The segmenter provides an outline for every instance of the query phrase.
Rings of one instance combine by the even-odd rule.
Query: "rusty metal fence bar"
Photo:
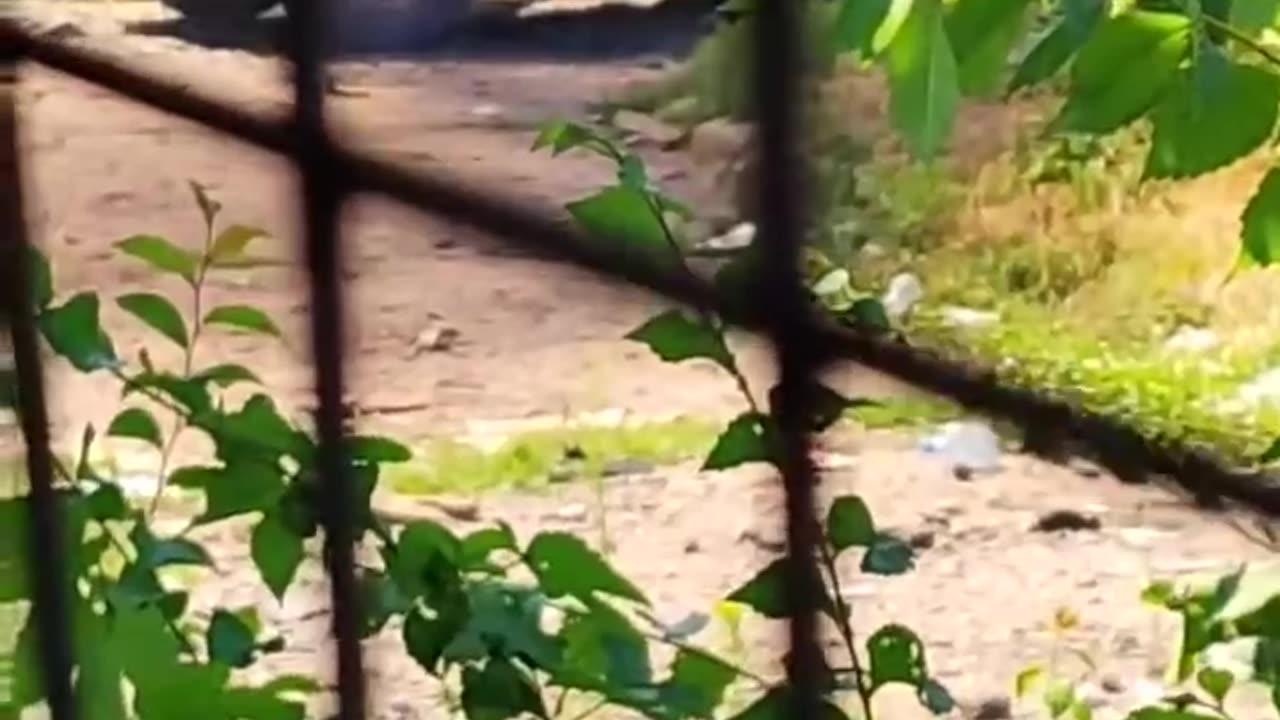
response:
[[[1139,469],[1166,473],[1202,500],[1227,497],[1280,516],[1280,489],[1257,474],[1229,471],[1193,449],[1160,445],[1122,424],[1024,390],[1002,386],[990,372],[960,366],[895,341],[866,336],[817,318],[808,304],[797,264],[805,217],[799,137],[799,1],[761,0],[755,63],[761,160],[760,227],[766,262],[757,286],[768,301],[749,306],[724,302],[706,282],[635,261],[618,245],[570,231],[560,220],[501,197],[471,189],[448,175],[418,172],[335,145],[324,123],[327,3],[322,0],[289,0],[296,103],[291,118],[266,118],[164,82],[82,49],[71,48],[0,20],[0,221],[4,235],[0,250],[0,297],[11,325],[19,384],[19,409],[31,480],[31,544],[41,552],[35,595],[43,671],[53,720],[77,718],[71,686],[72,628],[65,608],[65,567],[37,335],[27,292],[27,245],[17,127],[16,64],[23,60],[34,61],[289,158],[299,170],[306,225],[320,458],[327,490],[325,563],[332,582],[340,719],[362,720],[366,693],[357,628],[359,614],[354,579],[354,523],[343,443],[343,307],[339,268],[338,220],[344,199],[352,192],[372,191],[493,234],[511,244],[648,288],[674,300],[717,311],[729,322],[769,333],[781,369],[777,401],[787,502],[791,606],[795,609],[788,666],[793,716],[817,718],[822,657],[814,636],[813,592],[817,578],[813,558],[817,529],[812,506],[816,477],[808,455],[809,439],[805,423],[808,385],[829,359],[850,359],[958,401],[971,409],[1011,418],[1035,434],[1056,436],[1083,444],[1107,467],[1123,475]]]

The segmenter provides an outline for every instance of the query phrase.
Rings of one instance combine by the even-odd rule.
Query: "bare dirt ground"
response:
[[[918,450],[909,436],[849,431],[830,439],[827,493],[858,491],[886,525],[928,539],[916,572],[901,578],[869,581],[850,567],[843,583],[862,629],[893,619],[915,627],[929,644],[931,665],[966,705],[962,716],[1002,717],[998,703],[975,709],[980,702],[1006,696],[1021,664],[1049,652],[1045,623],[1060,605],[1082,613],[1081,641],[1100,650],[1098,717],[1116,717],[1167,658],[1175,634],[1137,601],[1147,579],[1227,570],[1235,563],[1267,555],[1220,521],[1184,506],[1157,489],[1134,487],[1012,455],[1001,472],[963,482]],[[742,408],[732,385],[707,368],[665,366],[620,338],[663,303],[551,261],[513,254],[491,238],[364,197],[345,217],[351,332],[348,355],[360,426],[413,441],[464,432],[469,423],[621,408],[637,416],[688,414],[729,418]],[[144,289],[179,290],[111,251],[112,242],[136,233],[157,233],[195,244],[200,224],[186,182],[205,183],[225,206],[226,221],[266,227],[274,237],[260,248],[281,262],[215,282],[210,302],[246,302],[268,308],[285,327],[286,343],[210,335],[201,345],[202,362],[233,361],[249,364],[298,413],[308,406],[310,382],[294,182],[286,163],[48,71],[32,68],[23,76],[25,143],[35,236],[53,258],[60,293],[95,287],[109,296]],[[569,61],[494,57],[347,62],[338,70],[350,94],[333,99],[336,115],[354,141],[403,161],[455,170],[470,180],[554,208],[607,180],[609,169],[586,157],[550,158],[528,152],[537,124],[545,118],[581,113],[586,104],[655,69],[650,60]],[[603,508],[577,485],[541,495],[497,494],[480,499],[480,522],[506,518],[524,538],[542,527],[581,530],[593,543],[604,512],[618,565],[651,595],[662,617],[703,610],[762,564],[779,535],[780,503],[771,479],[751,471],[710,475],[677,466],[614,480]],[[281,609],[259,585],[248,562],[246,536],[236,527],[207,530],[220,573],[197,588],[198,605],[253,602],[283,628],[290,649],[265,661],[266,670],[326,669],[323,581],[313,565]],[[287,100],[282,67],[272,59],[237,50],[211,50],[168,39],[92,29],[81,41],[262,109],[282,109]],[[392,629],[369,646],[376,718],[443,717],[437,688],[398,650]],[[118,407],[118,388],[56,367],[50,369],[60,444],[72,449],[85,421],[103,426]],[[703,167],[651,147],[641,148],[676,194],[714,201]],[[146,346],[165,362],[156,339],[104,302],[109,327],[127,358]],[[1037,517],[1064,507],[1100,518],[1097,531],[1051,534],[1030,531]],[[768,665],[778,644],[772,628],[759,627],[747,664]],[[875,393],[892,387],[882,379],[852,371],[839,377],[841,387]],[[421,335],[443,323],[459,332],[459,341],[440,351],[423,346]],[[757,345],[744,341],[753,378],[767,383],[769,364]],[[895,717],[911,717],[910,702],[894,702]],[[413,498],[387,500],[413,509]]]

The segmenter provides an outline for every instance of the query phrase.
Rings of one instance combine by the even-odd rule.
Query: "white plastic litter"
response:
[[[924,288],[918,277],[910,273],[900,273],[892,278],[882,300],[885,311],[891,320],[898,320],[905,316],[924,296]]]
[[[993,471],[1000,469],[1001,453],[998,436],[987,424],[976,421],[953,421],[943,425],[938,432],[926,437],[921,441],[920,446],[923,451],[937,456],[954,467],[976,472]]]
[[[959,328],[978,328],[985,327],[995,324],[999,319],[999,313],[958,306],[945,306],[941,311],[943,322],[950,327]]]

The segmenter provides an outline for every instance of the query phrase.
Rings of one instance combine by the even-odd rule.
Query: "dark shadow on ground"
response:
[[[714,28],[716,0],[669,0],[653,9],[614,5],[586,11],[519,17],[509,10],[491,9],[479,13],[446,32],[435,31],[425,22],[421,31],[397,18],[381,23],[375,16],[362,28],[340,27],[339,60],[412,58],[421,60],[442,59],[469,61],[499,60],[508,61],[570,62],[678,57],[688,53],[696,41]],[[130,23],[128,31],[142,35],[170,37],[212,49],[230,49],[260,54],[277,54],[286,51],[287,18],[278,9],[251,21],[221,23],[180,19]]]

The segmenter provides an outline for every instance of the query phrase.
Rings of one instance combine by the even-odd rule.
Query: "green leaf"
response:
[[[587,232],[600,238],[622,243],[627,247],[658,257],[670,259],[676,251],[669,243],[663,224],[658,217],[653,204],[646,193],[631,187],[620,185],[606,188],[592,195],[566,205],[567,209],[573,217]]]
[[[123,395],[127,397],[136,393],[147,395],[157,393],[171,400],[187,410],[195,417],[212,410],[212,400],[204,383],[190,379],[183,378],[170,373],[156,372],[145,372],[126,379]]]
[[[864,501],[858,496],[850,495],[837,498],[833,503],[828,513],[826,524],[827,540],[837,552],[852,547],[869,547],[877,538],[873,519]]]
[[[1242,215],[1243,231],[1243,250],[1246,257],[1261,266],[1265,267],[1280,259],[1280,167],[1269,171],[1246,207]]]
[[[1205,667],[1198,672],[1196,677],[1198,686],[1219,703],[1222,703],[1234,684],[1235,678],[1231,672],[1221,669],[1209,667]]]
[[[597,601],[590,604],[588,613],[569,618],[560,636],[564,644],[563,662],[572,675],[579,675],[611,689],[621,689],[652,686],[652,670],[647,643],[626,618],[608,606]]]
[[[1158,101],[1174,79],[1191,43],[1191,22],[1184,14],[1131,11],[1107,21],[1089,38],[1073,64],[1068,98],[1053,126],[1066,130],[1098,134],[1109,133],[1134,121]]]
[[[214,611],[206,633],[206,641],[210,659],[234,668],[248,667],[253,662],[256,643],[253,630],[237,615],[220,608]]]
[[[128,513],[128,507],[121,489],[115,484],[102,484],[86,497],[86,508],[90,516],[99,521],[124,519]]]
[[[872,403],[865,400],[847,398],[819,381],[807,382],[803,387],[805,396],[803,404],[808,414],[807,426],[811,432],[818,433],[825,431],[841,419],[849,408],[865,406]],[[775,385],[769,392],[770,410],[776,414],[781,406],[780,401],[781,385]]]
[[[478,583],[465,588],[470,614],[466,628],[445,651],[445,659],[454,662],[473,662],[492,654],[518,657],[530,667],[556,672],[563,668],[561,646],[558,640],[546,634],[542,628],[546,606],[545,597],[536,590],[506,586],[494,583]]]
[[[889,576],[901,575],[911,570],[914,566],[914,554],[912,549],[908,544],[897,538],[889,535],[879,534],[867,550],[863,557],[861,565],[862,571],[878,575]]]
[[[785,557],[773,561],[744,584],[729,595],[726,600],[746,605],[765,617],[772,619],[780,619],[790,617],[791,611],[787,604],[786,591],[788,577]]]
[[[617,596],[647,605],[648,601],[640,590],[610,567],[605,559],[587,546],[583,540],[568,533],[556,532],[545,532],[537,534],[526,551],[526,558],[532,570],[538,578],[544,592],[551,597],[573,596],[589,602],[597,592]]]
[[[1066,0],[1064,16],[1054,28],[1038,42],[1019,64],[1010,83],[1009,93],[1043,82],[1058,72],[1077,52],[1084,45],[1101,19],[1105,17],[1109,3],[1105,0]]]
[[[1273,463],[1278,459],[1280,459],[1280,438],[1272,442],[1259,458],[1259,462],[1265,464]]]
[[[267,513],[254,528],[251,539],[251,557],[261,577],[278,601],[282,601],[304,557],[303,539],[293,532],[278,513]]]
[[[168,299],[160,295],[152,293],[136,293],[122,296],[117,299],[117,304],[122,308],[185,349],[189,347],[189,335],[184,321],[181,315]]]
[[[760,413],[748,412],[733,420],[722,433],[702,466],[702,471],[722,470],[753,462],[772,462],[774,457],[773,449],[776,444],[776,433],[773,428],[772,419]]]
[[[885,52],[884,57],[891,92],[890,113],[894,125],[916,157],[930,160],[943,149],[949,140],[960,97],[959,70],[944,27],[940,0],[914,0],[910,12]]]
[[[196,273],[199,261],[197,256],[162,237],[151,235],[135,235],[117,243],[116,247],[126,254],[142,260],[158,270],[180,276],[194,287],[196,280]]]
[[[225,265],[241,258],[250,243],[257,238],[266,237],[267,233],[261,229],[240,225],[233,225],[226,228],[214,239],[208,254],[208,261],[210,265],[215,266]]]
[[[412,453],[407,447],[387,438],[370,436],[355,436],[347,439],[349,454],[353,461],[378,464],[385,463],[401,463],[412,459]]]
[[[735,368],[733,358],[726,345],[723,334],[703,320],[688,317],[682,310],[673,309],[656,316],[626,335],[626,339],[645,344],[662,360],[673,363],[694,359],[708,359],[727,369]]]
[[[687,717],[713,717],[717,708],[722,704],[727,689],[738,676],[738,671],[726,663],[706,654],[682,647],[677,654],[672,666],[671,677],[664,683],[662,692],[666,702]]]
[[[841,320],[850,325],[870,333],[880,334],[892,330],[892,324],[882,303],[878,298],[870,297],[864,297],[856,300],[841,316]]]
[[[1275,128],[1280,101],[1280,79],[1267,70],[1254,66],[1235,63],[1211,47],[1202,48],[1193,67],[1185,72],[1152,114],[1154,132],[1144,174],[1147,178],[1181,178],[1197,176],[1220,168],[1248,154],[1267,141]]]
[[[488,568],[488,558],[492,553],[503,550],[514,552],[518,552],[515,535],[509,525],[501,521],[497,527],[485,528],[472,532],[462,539],[461,549],[459,561],[462,567],[467,570],[478,570]]]
[[[1057,681],[1048,688],[1044,695],[1044,701],[1051,718],[1057,719],[1066,714],[1076,702],[1076,694],[1074,685],[1068,681]]]
[[[464,595],[460,601],[433,605],[432,610],[433,616],[429,618],[419,610],[410,610],[406,615],[402,631],[402,638],[406,649],[410,655],[426,672],[436,676],[440,671],[440,661],[447,647],[464,627],[468,616],[468,610]]]
[[[870,660],[870,675],[872,692],[889,683],[903,683],[918,688],[928,679],[928,675],[923,644],[913,631],[903,625],[891,624],[878,629],[866,642]]]
[[[606,157],[613,158],[617,153],[611,142],[596,131],[580,124],[566,121],[551,121],[542,127],[531,149],[535,151],[549,147],[553,155],[559,155],[571,149],[582,147]]]
[[[959,83],[965,94],[973,96],[990,96],[1000,87],[1011,49],[1023,30],[1030,0],[959,0],[946,18],[945,26],[950,43],[958,60]]]
[[[1280,0],[1235,0],[1230,3],[1229,23],[1237,30],[1247,35],[1256,35],[1261,31],[1275,26],[1278,12],[1280,12]]]
[[[407,525],[398,537],[393,561],[388,566],[401,588],[414,597],[442,590],[458,583],[459,560],[461,553],[461,543],[448,529],[436,522],[420,520]]]
[[[504,658],[490,658],[481,669],[465,667],[462,674],[462,690],[461,701],[467,720],[505,720],[528,713],[541,718],[547,717],[537,685],[529,676]]]
[[[139,567],[149,570],[175,565],[185,565],[208,566],[212,565],[212,561],[208,553],[201,545],[181,537],[167,538],[156,538],[146,524],[137,522],[130,533],[129,538],[136,551],[136,563]]]
[[[177,470],[171,475],[169,483],[178,487],[203,490],[205,497],[205,511],[198,519],[198,523],[205,524],[254,511],[266,511],[273,507],[286,490],[279,469],[260,462],[245,461],[226,467],[188,467]]]
[[[111,341],[100,323],[98,297],[95,293],[85,292],[76,295],[62,305],[48,308],[40,316],[40,328],[46,340],[56,353],[68,360],[78,371],[87,372],[113,367],[119,363]]]
[[[1222,720],[1219,716],[1195,712],[1187,709],[1179,708],[1146,707],[1134,711],[1125,720]]]
[[[887,17],[894,0],[842,0],[834,25],[834,42],[838,51],[854,51],[864,58],[872,54],[872,42],[876,33]]]
[[[271,318],[262,311],[254,307],[243,305],[229,305],[213,309],[204,318],[205,324],[216,325],[222,325],[244,331],[278,337],[282,337],[282,333]]]
[[[936,715],[945,715],[951,712],[956,706],[956,702],[948,689],[933,678],[927,678],[917,689],[917,698],[923,707]]]
[[[359,585],[364,615],[362,626],[362,640],[377,635],[391,617],[409,612],[414,606],[413,599],[405,596],[390,576],[376,571],[362,570],[359,576]]]
[[[210,383],[223,388],[229,387],[239,382],[246,382],[260,385],[261,381],[253,372],[238,364],[220,364],[192,374],[191,379],[202,383]]]
[[[1029,694],[1031,690],[1041,682],[1045,676],[1045,672],[1043,668],[1037,665],[1032,665],[1019,672],[1015,678],[1015,698],[1020,699],[1024,698]]]
[[[159,449],[163,447],[164,441],[158,424],[154,418],[148,411],[138,408],[128,408],[116,415],[109,426],[107,436],[130,438],[144,441]]]

